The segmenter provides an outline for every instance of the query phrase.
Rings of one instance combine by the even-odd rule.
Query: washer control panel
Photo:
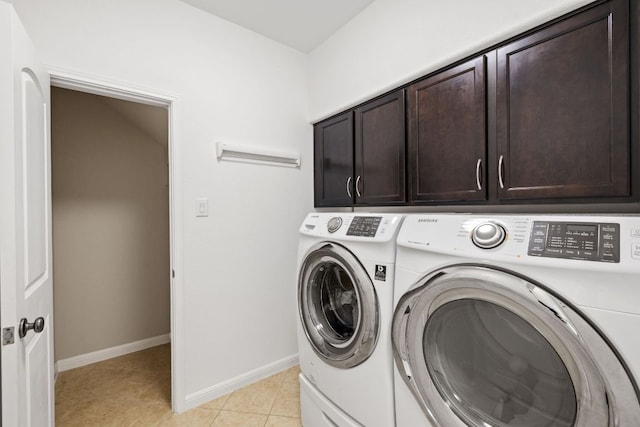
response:
[[[355,216],[351,222],[346,234],[348,236],[375,237],[377,231],[383,217],[359,216]]]
[[[385,213],[376,214],[366,213],[347,213],[339,212],[333,213],[313,212],[307,215],[299,229],[301,234],[309,237],[327,239],[332,241],[387,242],[394,241],[404,220],[404,215]]]
[[[620,262],[620,225],[615,223],[558,222],[543,221],[534,221],[532,226],[527,255],[547,257],[618,263]]]

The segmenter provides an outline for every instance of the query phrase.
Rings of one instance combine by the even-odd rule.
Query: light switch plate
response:
[[[208,204],[208,199],[204,198],[198,198],[200,199],[196,199],[196,217],[208,217],[209,213]]]

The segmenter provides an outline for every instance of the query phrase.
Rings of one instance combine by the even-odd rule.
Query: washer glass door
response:
[[[485,427],[490,426],[549,427],[638,425],[640,418],[640,403],[631,376],[615,351],[590,322],[568,304],[535,282],[504,270],[475,265],[454,265],[434,272],[416,283],[400,300],[394,313],[392,335],[396,366],[428,418],[436,425]]]
[[[328,364],[341,368],[349,368],[364,362],[371,354],[375,346],[379,328],[377,296],[372,282],[365,270],[355,256],[345,248],[337,244],[325,242],[314,247],[306,257],[300,270],[298,289],[298,305],[304,331],[315,352]]]

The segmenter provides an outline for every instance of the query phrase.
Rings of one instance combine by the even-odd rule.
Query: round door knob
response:
[[[474,244],[480,248],[485,249],[490,249],[499,246],[506,239],[506,233],[503,227],[493,222],[486,222],[481,224],[480,224],[474,228],[471,236]]]
[[[37,317],[33,323],[29,323],[26,318],[22,318],[19,324],[18,329],[18,333],[20,338],[24,338],[29,330],[33,330],[37,333],[44,331],[45,321],[43,317]]]
[[[327,225],[327,229],[329,233],[333,233],[337,231],[341,226],[343,222],[341,217],[334,217],[329,220]]]

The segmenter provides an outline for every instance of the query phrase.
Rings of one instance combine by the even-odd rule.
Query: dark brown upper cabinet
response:
[[[314,190],[316,207],[360,206],[373,205],[400,204],[405,203],[405,126],[404,89],[372,101],[348,112],[316,124],[314,128]]]
[[[404,91],[400,90],[391,94],[363,105],[355,110],[355,173],[354,182],[355,204],[360,205],[374,205],[395,204],[405,202],[405,108]]]
[[[487,156],[486,121],[486,59],[482,56],[427,78],[407,87],[408,159],[410,201],[415,203],[428,202],[450,202],[483,200],[487,198],[486,174]]]
[[[500,205],[543,203],[637,203],[640,199],[640,145],[639,132],[640,84],[638,80],[640,31],[638,13],[640,0],[609,0],[594,3],[426,76],[388,95],[375,99],[345,113],[315,125],[315,206],[373,206],[411,204],[437,205],[470,203]]]
[[[497,73],[496,128],[497,151],[493,166],[498,169],[498,199],[560,199],[622,197],[630,195],[629,77],[629,52],[627,3],[623,0],[614,0],[596,6],[497,49]]]
[[[354,201],[352,190],[353,186],[354,163],[353,148],[353,110],[319,123],[314,126],[314,198],[316,207],[341,206],[351,206]]]

